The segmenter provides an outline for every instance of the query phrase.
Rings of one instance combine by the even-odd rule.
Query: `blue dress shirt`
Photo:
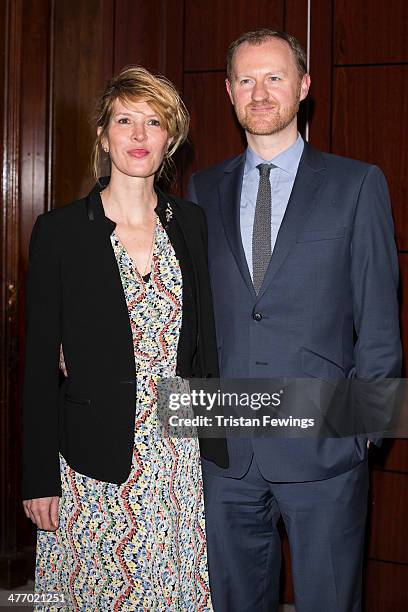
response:
[[[301,156],[304,148],[304,141],[299,134],[296,142],[287,149],[271,160],[262,159],[248,147],[246,153],[246,157],[240,203],[240,229],[243,246],[251,276],[253,271],[252,260],[252,236],[256,202],[260,176],[256,165],[262,163],[272,163],[276,167],[271,169],[270,176],[272,208],[271,231],[271,252],[273,252],[279,229],[283,219],[293,186]]]

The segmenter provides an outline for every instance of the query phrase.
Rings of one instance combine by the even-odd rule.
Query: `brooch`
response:
[[[170,203],[168,202],[167,202],[165,214],[167,223],[169,223],[172,219],[173,215],[173,211]]]

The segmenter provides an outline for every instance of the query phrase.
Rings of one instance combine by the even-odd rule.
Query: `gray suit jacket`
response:
[[[294,185],[260,294],[255,294],[242,245],[239,226],[239,207],[245,155],[241,155],[193,175],[189,187],[189,198],[205,209],[209,232],[209,266],[213,295],[221,376],[231,378],[290,378],[395,377],[400,376],[401,354],[397,300],[398,266],[388,189],[382,172],[375,166],[321,152],[305,144]],[[219,470],[205,463],[205,469],[227,476],[240,477],[245,473],[254,451],[263,475],[271,481],[302,481],[328,478],[349,470],[365,458],[367,441],[361,438],[295,439],[256,438],[252,440],[229,440],[230,470]]]

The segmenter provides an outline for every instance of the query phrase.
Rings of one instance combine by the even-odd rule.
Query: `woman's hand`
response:
[[[38,528],[50,531],[55,531],[58,527],[58,522],[59,496],[54,496],[52,497],[47,497],[25,500],[23,501],[23,505],[26,516],[31,519],[33,523],[37,525]]]
[[[60,348],[59,367],[63,374],[67,379],[68,375],[65,362],[62,345],[61,343]]]

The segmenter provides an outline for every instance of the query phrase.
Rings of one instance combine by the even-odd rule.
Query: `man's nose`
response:
[[[255,101],[259,101],[264,100],[268,98],[268,94],[267,90],[263,81],[255,81],[254,88],[253,86],[252,93],[252,99]]]

